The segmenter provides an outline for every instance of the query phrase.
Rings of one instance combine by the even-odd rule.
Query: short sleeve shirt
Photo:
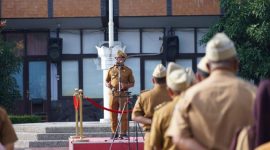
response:
[[[154,88],[148,91],[144,92],[139,95],[137,100],[133,109],[132,116],[142,116],[147,118],[152,119],[154,112],[154,108],[158,105],[166,101],[170,101],[171,100],[170,96],[169,96],[166,88],[166,84],[162,84],[164,85],[155,85]],[[143,124],[144,131],[148,130],[152,127],[151,126],[150,124],[145,124],[144,126]]]
[[[124,83],[133,83],[135,82],[133,74],[131,69],[126,66],[121,66],[120,70],[119,71],[119,66],[114,65],[114,66],[110,68],[106,77],[106,82],[111,82],[111,85],[116,89],[118,89],[119,79],[119,74],[120,76],[121,82]]]
[[[167,103],[162,106],[159,107],[161,108],[156,108],[153,119],[151,127],[150,139],[150,143],[151,147],[157,146],[165,150],[175,150],[176,148],[172,141],[172,137],[168,136],[165,134],[169,126],[174,108],[178,100],[180,100],[180,96],[178,96],[174,98],[173,101]]]

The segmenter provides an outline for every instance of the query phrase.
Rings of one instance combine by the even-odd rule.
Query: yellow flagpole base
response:
[[[75,139],[80,139],[80,136],[78,135],[73,135],[75,136],[71,136],[68,138]]]
[[[80,136],[77,138],[73,138],[73,141],[80,142],[89,142],[89,138],[88,140],[85,136],[81,137]]]

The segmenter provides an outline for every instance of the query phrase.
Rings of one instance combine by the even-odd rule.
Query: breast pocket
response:
[[[112,71],[111,76],[112,80],[115,79],[119,78],[118,77],[118,72],[116,71]]]
[[[122,71],[121,74],[122,72],[121,77],[121,81],[125,83],[128,83],[129,77],[129,73],[126,71]]]

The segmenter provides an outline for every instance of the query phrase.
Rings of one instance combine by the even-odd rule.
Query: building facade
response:
[[[74,121],[74,113],[72,97],[75,88],[80,88],[84,90],[84,94],[102,105],[103,101],[103,76],[100,67],[100,60],[97,55],[97,51],[96,46],[101,44],[104,41],[108,41],[108,0],[0,0],[0,14],[1,18],[7,20],[7,25],[2,33],[5,40],[17,42],[21,45],[20,50],[20,54],[23,58],[23,62],[20,73],[15,75],[22,95],[22,100],[16,100],[15,109],[17,113],[24,114],[32,114],[34,110],[43,111],[48,115],[48,121]],[[200,39],[208,30],[210,26],[217,22],[221,15],[220,0],[114,0],[114,37],[115,41],[119,41],[126,46],[126,52],[130,58],[125,63],[133,70],[135,78],[135,87],[131,89],[133,95],[139,94],[141,90],[152,88],[151,78],[152,72],[156,64],[161,63],[166,64],[166,60],[164,60],[160,50],[163,42],[163,37],[169,35],[176,35],[179,39],[179,50],[176,55],[176,63],[186,67],[192,67],[195,72],[198,60],[204,55],[205,51],[204,46],[200,44]],[[63,44],[60,60],[56,62],[52,62],[49,57],[48,43],[50,38],[63,38]],[[84,120],[93,121],[102,118],[102,110],[95,107],[89,102],[84,101]]]

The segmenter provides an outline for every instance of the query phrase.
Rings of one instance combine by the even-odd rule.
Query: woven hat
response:
[[[209,73],[209,71],[207,67],[207,63],[208,61],[206,57],[204,55],[204,58],[203,56],[197,66],[197,68],[204,72]]]
[[[206,58],[211,61],[220,61],[228,59],[233,57],[236,56],[236,52],[234,44],[232,40],[224,33],[218,33],[207,43],[206,48]]]
[[[152,75],[154,76],[152,77],[161,78],[166,76],[166,69],[162,64],[158,64],[155,68]]]
[[[184,68],[179,65],[175,64],[177,63],[170,62],[168,65],[167,71],[167,75],[166,79],[167,85],[168,87],[175,91],[180,91],[184,90],[188,87],[188,83],[187,83],[189,79],[188,80],[188,76]]]
[[[185,69],[185,70],[187,74],[187,79],[188,77],[187,82],[188,86],[193,85],[191,84],[196,82],[196,78],[194,73],[192,69],[188,67],[188,68]]]
[[[126,53],[122,52],[124,51],[118,50],[117,53],[116,57],[122,57],[127,58],[127,57]]]

